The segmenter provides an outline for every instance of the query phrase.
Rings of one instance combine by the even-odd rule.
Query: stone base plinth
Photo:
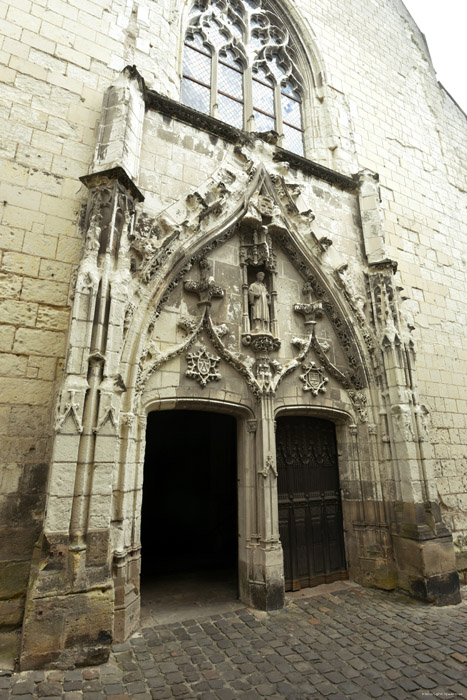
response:
[[[458,604],[461,600],[459,582],[459,576],[455,566],[454,546],[450,537],[440,537],[427,540],[407,539],[396,535],[393,539],[394,545],[394,552],[398,570],[398,586],[417,598],[440,606]]]

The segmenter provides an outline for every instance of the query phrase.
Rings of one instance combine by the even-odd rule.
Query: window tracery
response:
[[[282,147],[303,156],[302,98],[303,92],[302,81],[296,69],[296,60],[289,33],[275,14],[262,7],[262,0],[196,0],[191,11],[185,42],[181,101],[199,111],[216,117],[240,129],[262,132],[273,130],[279,133]]]

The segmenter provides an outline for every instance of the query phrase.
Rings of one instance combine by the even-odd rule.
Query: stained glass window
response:
[[[279,134],[281,146],[303,156],[302,94],[301,79],[297,72],[294,50],[283,22],[263,5],[264,0],[197,0],[192,8],[185,46],[181,101],[193,108],[216,117],[237,128],[261,132],[273,130]]]
[[[242,129],[243,127],[243,103],[234,100],[220,93],[218,94],[218,106],[219,118],[223,121],[237,128]]]
[[[252,83],[253,109],[257,131],[264,131],[275,130],[274,86],[272,80],[268,77],[265,68],[260,68],[253,79]]]
[[[211,108],[210,104],[212,61],[210,49],[204,44],[201,34],[197,33],[187,37],[185,45],[181,99],[183,103],[188,104],[199,111],[210,115]]]
[[[283,126],[284,141],[283,145],[286,149],[303,156],[303,134],[300,96],[289,80],[281,86],[281,102]]]
[[[203,86],[192,80],[184,80],[182,84],[182,93],[181,95],[183,103],[191,106],[195,109],[206,114],[210,114],[210,89]]]

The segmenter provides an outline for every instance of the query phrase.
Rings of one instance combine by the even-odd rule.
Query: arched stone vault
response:
[[[442,522],[431,480],[431,458],[426,409],[418,403],[415,370],[415,349],[399,307],[394,261],[386,258],[377,177],[366,170],[352,179],[276,149],[273,136],[249,136],[193,114],[197,129],[186,126],[188,110],[151,95],[134,69],[128,69],[110,90],[105,103],[95,162],[91,174],[82,178],[89,190],[82,259],[76,279],[68,353],[57,410],[55,443],[49,478],[47,512],[32,566],[24,623],[21,664],[25,668],[57,664],[92,663],[106,658],[112,640],[125,638],[138,626],[140,549],[139,529],[147,411],[154,409],[196,407],[226,410],[237,417],[239,437],[239,591],[244,602],[266,610],[280,607],[284,602],[283,559],[278,527],[275,417],[298,413],[322,417],[336,424],[348,570],[350,577],[366,585],[404,588],[414,595],[443,604],[458,601],[451,536]],[[191,128],[215,163],[204,183],[188,188],[167,207],[151,210],[137,186],[142,150],[163,147],[157,131],[146,127],[161,117],[154,105],[171,117],[172,130]],[[258,320],[250,311],[255,296],[265,296]],[[133,133],[132,150],[125,147],[125,134]],[[147,202],[158,201],[148,188]]]

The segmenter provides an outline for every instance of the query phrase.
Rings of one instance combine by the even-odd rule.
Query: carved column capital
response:
[[[130,195],[138,202],[143,202],[145,198],[128,174],[121,166],[117,166],[108,169],[82,176],[78,179],[89,189],[104,185],[108,185],[114,182],[120,183],[123,188],[127,190]]]
[[[310,303],[297,303],[293,305],[294,312],[298,313],[303,316],[305,322],[305,326],[311,325],[315,323],[317,318],[321,318],[323,315],[323,307],[322,302],[312,302]]]

